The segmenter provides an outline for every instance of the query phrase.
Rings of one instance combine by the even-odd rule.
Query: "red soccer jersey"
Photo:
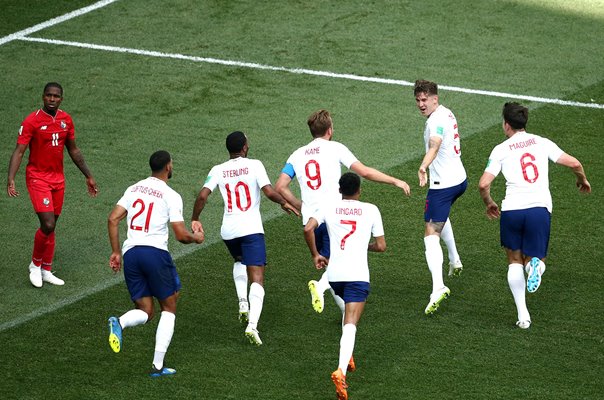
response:
[[[54,117],[39,109],[26,117],[21,126],[17,143],[29,145],[30,152],[28,164],[26,168],[26,179],[41,179],[50,183],[60,183],[64,181],[63,164],[64,145],[66,140],[75,138],[75,132],[73,122],[71,116],[62,110],[58,109]]]

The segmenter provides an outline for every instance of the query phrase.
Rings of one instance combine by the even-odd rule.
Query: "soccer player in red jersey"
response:
[[[35,232],[32,258],[29,268],[31,284],[39,288],[46,282],[56,285],[63,285],[64,281],[58,278],[51,272],[55,246],[55,226],[62,209],[64,197],[63,147],[66,147],[70,157],[86,178],[88,194],[95,198],[99,189],[75,141],[74,127],[71,116],[59,108],[63,98],[63,90],[60,84],[51,81],[45,85],[42,98],[43,107],[27,116],[21,126],[16,146],[9,163],[7,185],[7,192],[10,197],[20,196],[15,185],[15,177],[27,148],[29,147],[29,158],[26,170],[26,185],[35,211],[40,221],[40,228]]]

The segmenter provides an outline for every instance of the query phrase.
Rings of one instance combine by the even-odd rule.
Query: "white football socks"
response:
[[[444,288],[443,271],[442,267],[443,261],[443,253],[440,244],[440,237],[437,235],[430,235],[425,237],[424,236],[425,250],[426,248],[425,255],[428,266],[432,276],[432,282],[433,286],[432,293],[434,293],[438,290]]]
[[[357,330],[356,325],[350,323],[343,326],[342,330],[342,334],[340,342],[339,362],[338,367],[340,368],[344,375],[346,375],[347,369],[348,364],[353,354],[354,349],[356,332]]]
[[[248,326],[256,330],[263,306],[263,301],[265,294],[264,287],[254,281],[250,286],[249,295],[249,322]]]
[[[333,297],[336,304],[340,309],[342,313],[342,315],[344,315],[345,309],[345,303],[343,299],[337,295],[336,295],[334,290],[330,287],[329,289]]]
[[[155,350],[153,364],[156,369],[160,370],[163,368],[164,358],[171,341],[173,335],[175,323],[175,314],[167,311],[162,311],[160,319],[157,327],[156,336]]]
[[[509,265],[507,277],[509,286],[513,296],[517,309],[518,321],[530,320],[530,315],[526,305],[525,294],[526,287],[523,264],[514,263]]]
[[[145,311],[138,309],[132,309],[124,314],[119,318],[119,322],[122,328],[122,329],[139,325],[146,323],[148,319],[148,315]]]
[[[243,299],[247,302],[248,296],[247,290],[248,284],[247,267],[240,262],[235,262],[233,266],[233,277],[237,295],[239,300]]]
[[[317,286],[317,290],[319,293],[323,293],[327,290],[330,289],[330,285],[328,279],[327,272],[325,271],[318,282]]]
[[[456,263],[461,261],[458,253],[453,232],[452,225],[448,218],[443,228],[440,236],[447,247],[449,260],[450,263]]]

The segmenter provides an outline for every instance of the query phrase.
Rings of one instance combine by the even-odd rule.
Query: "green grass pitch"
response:
[[[388,251],[370,255],[372,291],[357,333],[355,354],[358,370],[348,377],[350,399],[597,399],[603,396],[604,341],[601,302],[604,219],[601,212],[604,163],[601,151],[604,109],[524,101],[531,109],[528,131],[547,136],[583,162],[594,192],[588,196],[578,194],[571,171],[552,165],[550,171],[554,208],[548,267],[541,289],[527,299],[534,323],[527,332],[515,328],[516,311],[506,281],[506,259],[499,245],[498,222],[487,220],[476,186],[492,147],[503,140],[499,113],[507,98],[443,90],[440,102],[453,110],[459,120],[464,163],[469,175],[469,191],[455,204],[451,217],[465,270],[460,279],[445,279],[453,294],[431,318],[422,314],[432,286],[424,258],[422,210],[426,189],[418,187],[416,173],[423,151],[423,120],[416,108],[410,86],[287,72],[298,69],[407,81],[424,78],[449,86],[594,104],[604,104],[604,4],[603,0],[397,1],[264,1],[122,0],[26,36],[31,39],[56,40],[282,67],[284,71],[120,52],[18,39],[0,45],[0,73],[4,78],[0,136],[4,144],[0,152],[6,169],[22,118],[41,105],[41,91],[46,81],[61,81],[66,93],[62,107],[74,117],[78,143],[101,189],[98,199],[86,197],[84,178],[66,156],[67,191],[64,212],[58,224],[55,270],[67,285],[33,289],[26,274],[37,222],[26,192],[23,162],[17,178],[19,199],[0,196],[2,279],[0,285],[0,399],[328,399],[336,397],[329,376],[337,363],[341,319],[331,298],[321,316],[313,312],[305,283],[318,277],[304,243],[299,220],[284,214],[271,201],[263,200],[268,258],[265,303],[259,326],[264,346],[249,346],[237,321],[237,303],[231,275],[232,263],[219,237],[222,202],[215,194],[202,215],[207,238],[201,247],[170,242],[183,284],[174,337],[166,360],[179,374],[152,381],[144,372],[150,367],[157,321],[125,331],[122,353],[113,355],[107,343],[106,319],[132,307],[123,280],[108,269],[107,214],[128,185],[148,175],[147,157],[160,147],[172,153],[176,168],[171,184],[184,198],[186,220],[209,168],[227,158],[223,138],[233,130],[244,130],[250,138],[250,157],[262,160],[273,183],[290,152],[310,139],[305,122],[310,112],[327,107],[334,116],[335,139],[346,144],[363,162],[410,182],[413,195],[407,199],[395,188],[364,181],[362,199],[377,204],[383,215]],[[4,0],[0,17],[0,38],[93,3],[85,0],[30,1]],[[502,176],[494,184],[493,195],[499,201],[505,192]]]

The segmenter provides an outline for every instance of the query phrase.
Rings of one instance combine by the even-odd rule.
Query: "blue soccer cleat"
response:
[[[541,272],[539,267],[541,262],[539,258],[533,257],[530,261],[528,265],[527,290],[530,294],[536,292],[539,287],[541,283]]]
[[[150,377],[155,378],[163,376],[173,375],[176,374],[176,370],[172,368],[164,367],[163,368],[159,370],[154,367],[153,365],[152,370],[149,374]]]
[[[108,338],[111,349],[116,353],[119,353],[121,349],[122,335],[122,328],[117,317],[110,317],[108,321],[109,331],[109,338]]]

